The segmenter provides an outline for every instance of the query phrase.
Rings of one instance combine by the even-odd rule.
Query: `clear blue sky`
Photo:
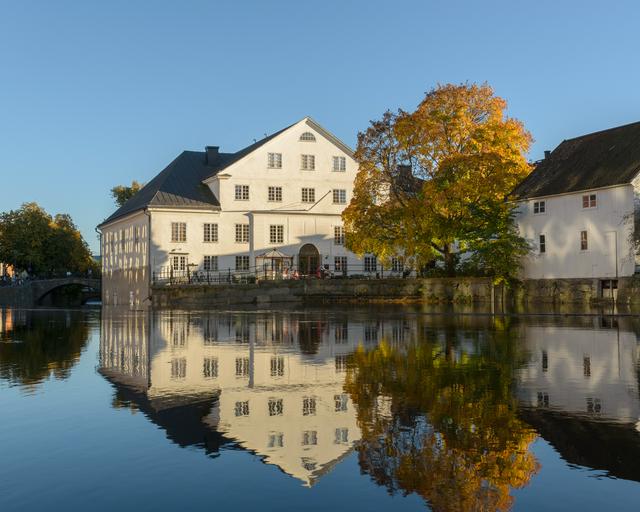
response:
[[[309,114],[350,145],[355,146],[357,132],[388,108],[413,108],[437,82],[487,81],[509,104],[509,114],[522,120],[536,140],[529,158],[536,159],[564,138],[640,120],[640,2],[634,1],[402,1],[158,1],[28,1],[0,0],[0,211],[16,208],[25,201],[36,201],[53,213],[70,212],[94,251],[98,250],[94,227],[115,209],[108,189],[117,184],[149,180],[184,149],[199,150],[209,143],[230,152]]]

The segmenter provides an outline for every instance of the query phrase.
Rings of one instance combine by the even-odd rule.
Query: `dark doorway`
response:
[[[312,244],[306,244],[301,247],[299,254],[299,271],[301,275],[306,275],[315,274],[319,266],[319,253],[317,248]]]

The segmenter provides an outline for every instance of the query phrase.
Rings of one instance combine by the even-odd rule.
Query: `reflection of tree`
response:
[[[0,333],[0,378],[22,385],[36,385],[52,374],[59,379],[68,378],[71,368],[75,365],[88,338],[89,329],[85,318],[81,313],[68,312],[64,314],[40,311],[41,312],[27,312],[24,321],[14,324],[13,329],[5,333]]]
[[[465,351],[457,341],[457,332],[452,328],[446,328],[439,334],[427,334],[418,342],[392,346],[384,341],[371,352],[360,349],[354,354],[348,369],[346,388],[357,406],[362,438],[358,451],[361,468],[391,492],[416,493],[428,500],[434,510],[454,511],[491,510],[507,510],[511,505],[510,489],[524,487],[537,469],[537,462],[528,449],[536,434],[516,417],[516,403],[511,389],[518,357],[513,339],[509,339],[505,331],[486,332],[487,338],[467,342]]]

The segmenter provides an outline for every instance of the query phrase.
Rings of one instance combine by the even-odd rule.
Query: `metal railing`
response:
[[[157,285],[182,285],[189,284],[198,285],[249,284],[261,281],[272,281],[310,279],[378,279],[415,277],[415,273],[412,269],[392,268],[385,268],[381,263],[376,265],[350,264],[345,267],[340,265],[324,264],[312,271],[305,273],[295,266],[278,270],[262,267],[250,267],[246,269],[229,269],[215,270],[193,269],[177,269],[170,267],[163,267],[152,273],[152,282]]]

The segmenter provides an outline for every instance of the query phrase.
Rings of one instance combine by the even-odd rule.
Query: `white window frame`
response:
[[[346,170],[346,157],[342,156],[333,156],[332,159],[333,164],[332,167],[332,171],[335,172],[345,172]]]
[[[304,186],[301,190],[301,201],[304,203],[315,203],[315,188],[305,187]]]
[[[250,263],[249,256],[247,255],[237,255],[235,258],[235,270],[239,272],[244,272],[249,271],[250,267]],[[241,260],[242,264],[238,265]]]
[[[585,209],[592,209],[597,208],[597,194],[595,193],[591,193],[589,194],[583,194],[582,197],[582,208]]]
[[[586,252],[589,250],[588,231],[586,230],[581,230],[580,233],[580,251],[582,252]]]
[[[344,246],[345,244],[345,234],[344,227],[342,226],[334,226],[334,245],[340,246]]]
[[[219,232],[218,225],[217,223],[203,223],[203,243],[217,243],[219,240],[218,236]]]
[[[546,254],[546,235],[544,234],[539,234],[538,239],[539,254]]]
[[[280,186],[268,186],[268,201],[271,202],[282,202],[282,187]]]
[[[333,204],[339,204],[341,205],[346,204],[346,189],[333,189],[332,193],[333,199]]]
[[[269,225],[269,239],[271,244],[280,244],[284,243],[284,225]]]
[[[539,201],[534,201],[533,206],[533,213],[534,215],[538,215],[545,214],[546,212],[546,200],[541,200]]]
[[[299,140],[301,142],[316,142],[316,138],[314,134],[311,132],[307,131],[305,132],[304,132],[300,135]]]
[[[377,272],[378,269],[377,264],[378,266],[377,257],[374,255],[365,255],[363,260],[364,270],[366,272]]]
[[[249,224],[235,224],[235,242],[244,244],[250,242],[250,235]]]
[[[301,154],[301,170],[312,171],[316,170],[315,163],[315,155],[311,154]]]
[[[235,187],[235,196],[234,196],[236,201],[248,201],[250,198],[249,185],[241,184],[236,184]]]
[[[173,270],[184,271],[187,269],[187,255],[170,255],[170,265]]]
[[[203,270],[208,271],[217,271],[219,270],[218,261],[218,256],[216,255],[204,255],[203,258]]]
[[[187,240],[187,229],[186,222],[171,222],[171,243],[185,243]]]
[[[282,153],[269,152],[267,158],[267,168],[272,169],[281,169],[282,167]]]

